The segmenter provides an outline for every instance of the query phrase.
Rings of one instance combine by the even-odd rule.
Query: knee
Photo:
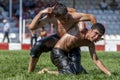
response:
[[[34,46],[32,47],[30,52],[30,56],[34,58],[39,58],[40,54],[41,56],[42,51],[41,46],[42,48],[42,43],[40,43],[36,42]]]

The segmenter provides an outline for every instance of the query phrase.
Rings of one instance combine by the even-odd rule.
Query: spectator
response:
[[[35,15],[35,10],[34,9],[36,8],[32,8],[28,10],[29,14],[31,19],[33,19],[36,14]]]
[[[34,35],[32,35],[31,40],[31,46],[35,45],[34,44],[37,40],[45,38],[47,36],[47,32],[44,27],[40,27],[39,32],[36,30],[36,34]]]
[[[2,12],[3,11],[0,11],[0,21],[1,23],[3,19]]]
[[[30,41],[30,42],[31,48],[37,40],[37,35],[36,31],[37,33],[36,29],[34,32],[35,34],[31,34]],[[26,28],[28,28],[30,24],[30,22],[26,23]]]
[[[102,0],[99,4],[100,9],[103,11],[108,9],[108,3],[107,5],[106,0]]]
[[[33,34],[35,35],[31,35],[31,48],[37,40],[37,34]]]
[[[3,43],[6,37],[9,44],[10,41],[9,40],[9,33],[10,25],[8,21],[9,20],[4,19],[3,21],[4,25],[3,32],[4,30],[4,36],[3,41]]]
[[[112,2],[110,3],[110,7],[114,12],[118,7],[118,2],[117,4],[116,0],[112,0]]]

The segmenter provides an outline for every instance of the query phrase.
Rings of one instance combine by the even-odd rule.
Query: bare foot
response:
[[[38,72],[38,74],[42,74],[49,71],[47,70],[49,69],[45,68],[41,70]]]
[[[43,74],[44,72],[44,70],[41,70],[37,73],[39,74]]]
[[[44,72],[48,72],[50,71],[46,68],[44,68],[43,70]]]
[[[40,74],[46,73],[58,75],[60,73],[57,71],[50,71],[46,68],[45,68],[41,70],[37,73]]]

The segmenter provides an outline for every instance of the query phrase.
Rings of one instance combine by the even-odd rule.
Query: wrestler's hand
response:
[[[43,74],[44,72],[44,70],[41,70],[37,73],[39,74]]]
[[[45,9],[40,12],[47,14],[48,13],[52,13],[53,9],[53,7],[49,7]]]

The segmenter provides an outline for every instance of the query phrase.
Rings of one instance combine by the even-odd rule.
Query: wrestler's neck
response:
[[[89,39],[89,33],[90,35],[89,31],[90,30],[86,31],[84,39],[90,40]]]

